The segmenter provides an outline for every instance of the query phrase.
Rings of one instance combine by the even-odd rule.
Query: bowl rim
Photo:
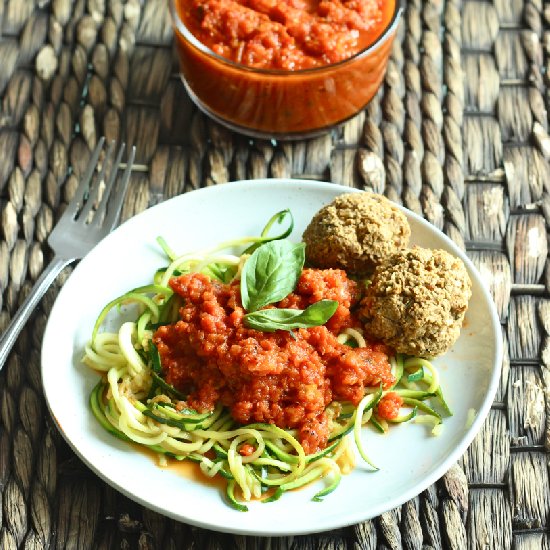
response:
[[[403,8],[401,4],[401,0],[395,0],[393,13],[391,18],[385,28],[373,43],[347,58],[337,62],[316,67],[295,70],[275,69],[271,69],[251,67],[224,57],[218,54],[212,50],[195,37],[182,21],[175,6],[176,0],[169,0],[169,8],[174,28],[187,42],[203,53],[217,61],[242,71],[259,74],[282,76],[312,74],[334,69],[355,61],[367,56],[381,47],[395,32],[399,23]]]

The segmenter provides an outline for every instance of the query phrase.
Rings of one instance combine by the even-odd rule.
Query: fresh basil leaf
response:
[[[241,276],[241,300],[246,311],[253,312],[267,305],[280,301],[295,289],[305,261],[305,243],[294,244],[285,240],[267,242],[259,247],[248,259],[245,264]]]
[[[246,327],[265,332],[273,332],[277,330],[289,330],[301,328],[309,328],[324,325],[332,316],[338,308],[338,302],[333,300],[321,300],[311,305],[304,310],[292,309],[281,309],[273,308],[249,313],[244,316],[244,320]]]

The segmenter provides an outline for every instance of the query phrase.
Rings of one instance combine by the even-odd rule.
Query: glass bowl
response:
[[[384,77],[387,62],[402,11],[397,0],[388,24],[374,43],[347,59],[333,64],[293,71],[249,67],[222,57],[203,44],[193,35],[180,18],[174,0],[170,0],[170,8],[173,24],[182,80],[191,99],[202,111],[215,120],[231,129],[250,136],[271,139],[299,139],[321,134],[352,117],[365,107],[377,91]]]

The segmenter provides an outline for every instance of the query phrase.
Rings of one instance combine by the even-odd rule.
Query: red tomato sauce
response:
[[[403,398],[394,392],[389,392],[382,397],[378,404],[377,409],[377,415],[381,418],[385,420],[392,420],[398,417],[400,409],[403,404]]]
[[[284,0],[280,3],[269,0],[173,0],[175,12],[174,22],[176,44],[183,80],[191,97],[207,113],[232,128],[254,135],[287,138],[323,131],[348,119],[366,106],[381,84],[397,27],[394,23],[399,18],[396,0]],[[212,55],[213,50],[222,55]],[[208,48],[198,47],[197,42]]]
[[[302,308],[321,299],[338,300],[339,308],[327,325],[292,331],[262,332],[247,328],[243,322],[244,311],[241,304],[238,284],[227,285],[209,279],[206,275],[194,274],[173,278],[169,284],[184,300],[178,323],[161,327],[155,332],[154,341],[159,351],[166,381],[188,395],[187,404],[201,412],[211,410],[219,402],[228,407],[234,419],[240,423],[260,422],[271,423],[283,428],[296,428],[305,451],[309,454],[325,447],[330,432],[325,409],[333,400],[350,401],[356,405],[363,396],[365,387],[391,386],[394,381],[388,358],[388,349],[382,344],[370,344],[364,348],[352,348],[337,342],[337,334],[345,327],[360,325],[350,311],[359,299],[357,284],[348,278],[343,270],[323,270],[305,269],[294,292],[276,306]]]
[[[293,71],[336,63],[352,56],[373,43],[384,30],[393,11],[394,3],[384,0],[177,0],[176,4],[180,18],[198,40],[223,57],[250,67]]]

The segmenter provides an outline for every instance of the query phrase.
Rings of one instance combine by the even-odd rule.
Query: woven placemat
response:
[[[0,377],[0,548],[102,548],[292,549],[550,548],[549,528],[550,372],[550,317],[548,253],[550,158],[547,109],[550,60],[550,2],[511,0],[477,1],[412,0],[407,2],[383,87],[365,111],[332,133],[314,140],[286,143],[252,140],[232,133],[207,119],[192,106],[177,76],[167,0],[0,0],[0,329],[4,327],[51,256],[45,240],[73,192],[99,135],[137,145],[137,160],[123,212],[124,220],[156,203],[189,190],[233,180],[266,177],[305,177],[372,189],[424,216],[468,252],[489,286],[497,304],[506,351],[501,384],[485,426],[463,457],[440,481],[409,502],[370,521],[329,534],[267,539],[219,534],[181,524],[139,506],[104,484],[75,457],[58,433],[46,409],[40,381],[40,345],[47,317],[59,288],[71,271],[67,270],[47,294],[19,340]]]

